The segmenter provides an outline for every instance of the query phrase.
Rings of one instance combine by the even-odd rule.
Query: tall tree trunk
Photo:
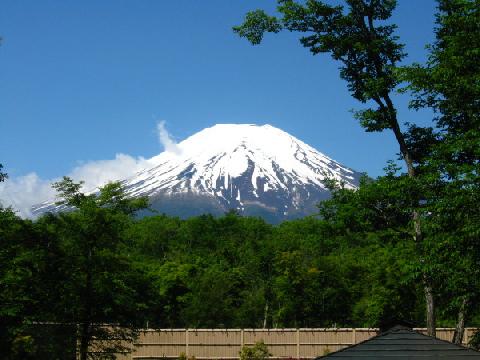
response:
[[[426,311],[426,317],[427,333],[429,336],[436,337],[436,321],[435,300],[433,295],[432,284],[427,274],[423,273],[422,278],[424,292]],[[421,244],[423,240],[423,234],[421,228],[421,222],[419,212],[415,210],[413,211],[414,233],[415,233],[414,237],[417,244]],[[423,261],[422,257],[420,260]]]
[[[432,288],[424,273],[423,278],[424,293],[426,306],[426,317],[427,333],[429,336],[436,337],[436,322],[435,303],[432,291]]]
[[[86,270],[85,289],[85,297],[83,300],[84,311],[83,318],[81,322],[80,347],[80,360],[87,360],[88,356],[88,350],[91,336],[92,326],[92,295],[93,291],[92,276],[91,267],[87,266]],[[92,249],[90,248],[87,253],[87,264],[91,264],[92,253]]]
[[[88,351],[90,335],[90,324],[88,323],[84,323],[81,325],[80,344],[80,360],[87,360],[88,355]]]
[[[385,102],[385,103],[379,98],[375,99],[378,105],[390,113],[390,126],[399,145],[401,153],[407,168],[408,176],[413,179],[417,176],[414,164],[414,160],[405,140],[405,137],[400,128],[396,115],[395,107],[387,92],[381,96]],[[430,336],[436,336],[436,321],[435,304],[431,282],[427,275],[423,272],[422,277],[426,307],[426,316],[427,334]],[[414,240],[419,246],[423,241],[423,234],[421,226],[421,218],[418,210],[412,210],[412,216],[414,231]]]
[[[465,328],[465,323],[467,314],[468,302],[467,296],[464,296],[462,300],[458,314],[457,321],[453,337],[452,342],[456,344],[462,344]]]
[[[264,311],[263,328],[265,329],[267,326],[268,314],[269,306],[268,301],[266,301]]]

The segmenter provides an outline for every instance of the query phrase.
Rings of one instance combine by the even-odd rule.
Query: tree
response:
[[[434,184],[427,205],[431,215],[429,221],[439,241],[431,245],[433,260],[444,260],[443,265],[437,275],[449,276],[448,286],[444,286],[444,291],[454,294],[453,305],[459,313],[453,342],[462,343],[465,322],[476,301],[480,295],[477,268],[474,264],[479,262],[478,239],[480,212],[478,205],[478,195],[480,191],[480,101],[480,65],[479,61],[480,43],[480,6],[478,0],[439,0],[436,33],[436,41],[429,47],[430,53],[426,65],[415,64],[401,70],[408,85],[405,89],[415,96],[410,107],[417,109],[428,107],[434,110],[436,114],[435,121],[440,140],[432,148],[429,156],[425,158],[422,171],[428,175],[428,184]]]
[[[78,324],[79,358],[85,360],[89,357],[114,358],[114,353],[125,349],[124,341],[131,341],[137,336],[138,328],[143,325],[141,316],[148,294],[147,278],[141,269],[136,268],[127,254],[123,251],[124,241],[123,234],[136,210],[147,208],[146,198],[134,199],[127,198],[119,183],[110,183],[101,188],[98,194],[85,194],[81,192],[81,183],[75,183],[65,176],[63,180],[54,184],[62,199],[60,203],[77,210],[61,213],[56,216],[51,215],[50,226],[59,236],[64,257],[61,269],[64,275],[62,303],[65,310],[62,314],[62,321]]]
[[[16,359],[47,359],[53,358],[71,359],[75,357],[74,344],[71,329],[67,324],[62,325],[56,324],[57,316],[60,283],[62,279],[58,272],[61,256],[56,237],[51,234],[40,224],[19,218],[11,208],[4,209],[0,207],[0,346],[2,358],[11,360]],[[47,323],[51,325],[40,325]]]
[[[370,327],[401,320],[418,321],[422,319],[423,313],[419,308],[416,270],[418,266],[416,259],[418,249],[410,234],[410,210],[417,197],[413,192],[408,190],[409,180],[407,176],[399,178],[392,173],[395,169],[386,169],[388,175],[373,180],[366,177],[362,179],[358,191],[341,187],[333,187],[334,183],[329,184],[332,194],[331,198],[319,204],[320,215],[325,225],[325,233],[340,245],[333,257],[341,267],[351,262],[350,267],[356,270],[348,272],[346,277],[350,278],[350,283],[359,288],[354,293],[354,305],[350,316],[358,326],[366,326]]]
[[[12,209],[3,209],[0,205],[0,314],[0,348],[3,355],[6,359],[14,359],[22,356],[28,359],[33,351],[33,339],[26,334],[24,320],[30,318],[29,309],[35,308],[35,297],[33,284],[35,284],[34,274],[31,270],[35,268],[38,254],[34,249],[28,250],[26,244],[31,233],[31,228],[13,213]]]
[[[334,259],[324,256],[318,257],[309,256],[305,250],[297,250],[286,252],[278,252],[274,263],[275,271],[272,283],[274,298],[272,305],[274,311],[273,316],[274,323],[280,327],[333,326],[347,323],[352,303],[346,299],[352,299],[352,288],[349,283],[352,279],[346,276],[345,265],[336,263]]]
[[[408,176],[414,183],[417,177],[415,149],[409,141],[408,136],[401,130],[396,109],[391,96],[400,82],[397,72],[398,64],[406,55],[403,51],[403,45],[398,42],[398,38],[394,35],[395,25],[385,25],[396,5],[396,0],[345,0],[348,9],[343,6],[332,6],[317,0],[307,0],[304,4],[291,0],[278,0],[277,10],[281,14],[280,18],[270,16],[260,10],[247,13],[244,23],[240,26],[234,27],[234,31],[254,44],[260,43],[265,32],[276,33],[283,29],[307,34],[300,39],[301,44],[309,49],[313,54],[330,53],[333,59],[340,62],[340,77],[347,81],[348,89],[353,97],[369,107],[356,113],[356,117],[367,132],[380,132],[386,130],[392,131],[399,145],[400,154],[406,165]],[[435,305],[431,279],[424,273],[423,278],[426,307],[428,335],[435,335]],[[413,236],[416,242],[421,244],[423,240],[421,225],[421,214],[417,202],[411,213],[413,224]]]

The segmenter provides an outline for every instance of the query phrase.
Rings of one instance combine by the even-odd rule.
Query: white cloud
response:
[[[89,161],[76,167],[67,175],[77,182],[84,180],[83,191],[88,192],[111,181],[122,180],[145,168],[153,165],[151,161],[142,157],[135,158],[122,153],[116,155],[114,159],[108,160]],[[31,210],[32,205],[55,199],[56,192],[50,185],[61,178],[57,178],[48,180],[42,179],[35,173],[31,173],[27,175],[8,179],[4,183],[0,183],[0,201],[3,206],[12,206],[18,213],[21,217],[32,217]]]
[[[165,151],[170,152],[177,154],[180,154],[181,150],[180,149],[176,143],[172,138],[169,132],[166,130],[165,125],[165,121],[160,121],[157,125],[158,137],[159,141],[163,146]]]
[[[111,181],[122,180],[145,168],[149,167],[153,165],[151,161],[142,157],[135,158],[125,154],[119,153],[121,154],[116,154],[115,159],[107,160],[89,161],[73,169],[68,176],[77,181],[84,180],[84,191],[90,191],[98,187]]]
[[[122,180],[131,176],[141,170],[155,165],[154,159],[146,159],[142,157],[133,157],[126,154],[118,153],[114,159],[106,160],[89,161],[81,164],[73,169],[67,176],[71,177],[75,182],[84,181],[83,191],[87,192],[95,189],[111,181]],[[32,217],[31,206],[47,201],[55,200],[56,191],[50,186],[54,182],[60,180],[60,178],[48,179],[41,179],[34,171],[28,175],[8,178],[5,182],[0,183],[0,203],[4,206],[12,206],[18,213],[21,217]],[[166,151],[172,152],[178,154],[180,150],[175,142],[165,128],[165,122],[162,121],[157,124],[158,138],[160,143]]]
[[[31,217],[31,206],[49,199],[54,199],[55,195],[55,191],[51,186],[51,181],[42,179],[35,173],[31,173],[24,176],[14,178],[10,177],[4,182],[0,184],[0,203],[4,206],[11,206],[18,211],[18,214],[23,217]]]

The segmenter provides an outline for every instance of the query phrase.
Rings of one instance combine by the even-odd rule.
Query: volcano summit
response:
[[[149,196],[152,208],[170,215],[186,217],[208,213],[219,215],[233,208],[243,215],[264,217],[268,222],[277,222],[314,213],[318,202],[329,197],[329,193],[322,181],[326,176],[343,182],[348,189],[357,187],[361,174],[342,165],[284,131],[269,125],[231,124],[220,124],[200,131],[148,161],[154,165],[141,171],[129,178],[120,180],[130,196]],[[56,209],[51,202],[34,207],[34,213],[38,214]]]

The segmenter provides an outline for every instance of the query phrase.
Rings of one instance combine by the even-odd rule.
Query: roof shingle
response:
[[[334,358],[339,357],[343,360],[352,359],[392,360],[397,359],[427,360],[428,359],[444,359],[461,360],[466,359],[471,360],[476,359],[480,359],[480,352],[442,340],[419,333],[405,326],[395,326],[389,330],[361,343],[346,348],[327,355],[316,358],[321,359],[329,357]]]

